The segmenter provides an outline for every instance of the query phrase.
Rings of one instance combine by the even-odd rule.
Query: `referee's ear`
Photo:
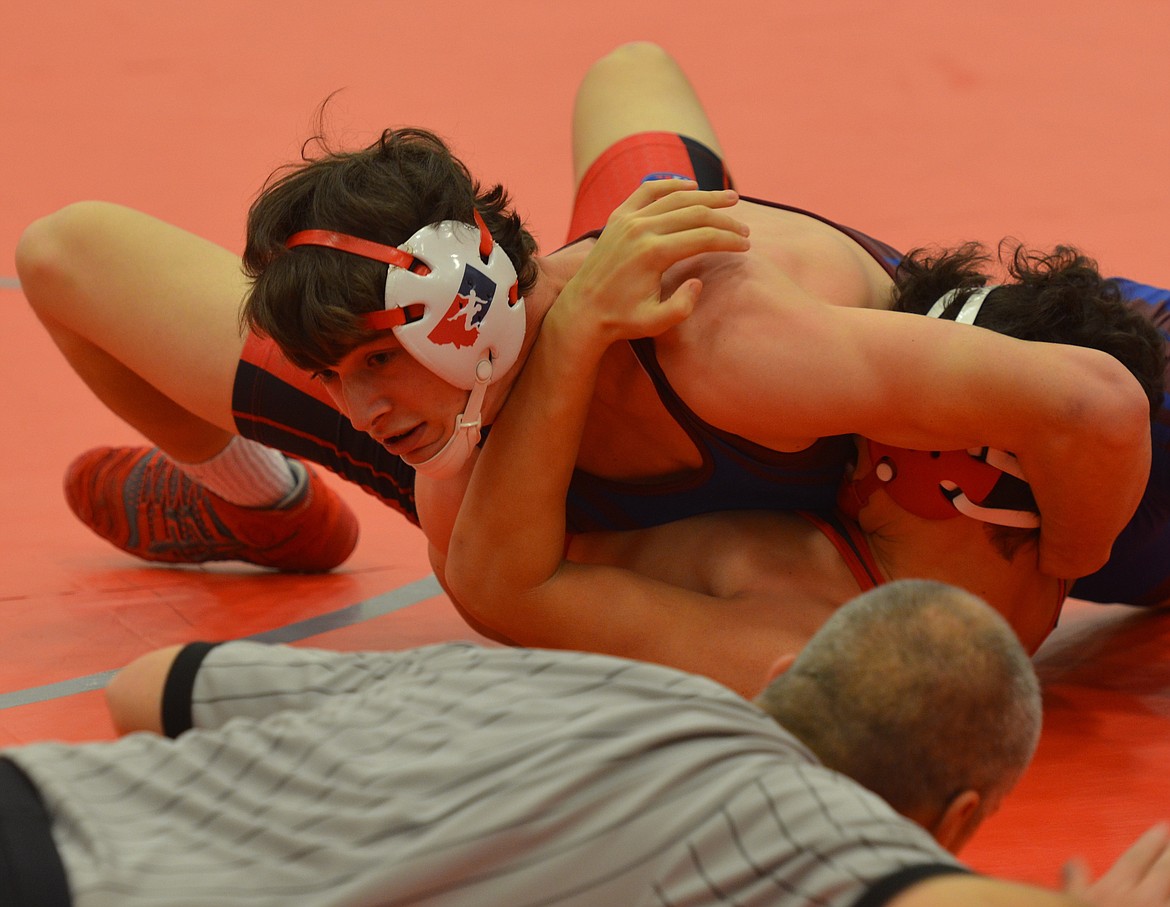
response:
[[[789,652],[779,657],[768,671],[765,681],[765,687],[790,668],[794,663],[798,654],[797,652]]]
[[[968,788],[952,798],[936,822],[926,828],[941,846],[953,854],[957,854],[974,833],[984,817],[981,808],[982,798],[977,791]]]

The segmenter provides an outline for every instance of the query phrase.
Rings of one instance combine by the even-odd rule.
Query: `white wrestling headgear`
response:
[[[441,450],[424,462],[410,465],[419,473],[442,480],[460,470],[480,441],[482,424],[481,409],[486,389],[514,365],[520,353],[526,329],[524,302],[518,295],[517,271],[505,252],[496,245],[478,211],[474,211],[475,226],[455,221],[445,221],[421,228],[398,248],[331,231],[310,229],[296,233],[285,243],[289,249],[302,245],[326,246],[388,264],[384,311],[365,315],[365,323],[374,330],[392,330],[404,349],[423,366],[452,385],[471,392],[463,413],[456,417],[453,434]]]
[[[956,288],[942,295],[926,313],[926,317],[937,318],[944,318],[944,313],[951,304],[960,294],[965,292],[969,293],[958,313],[952,318],[948,319],[960,323],[973,325],[986,298],[998,285],[991,285],[972,289],[964,288]]]

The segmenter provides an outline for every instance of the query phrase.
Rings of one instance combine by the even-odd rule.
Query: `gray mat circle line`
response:
[[[300,641],[333,630],[351,626],[400,610],[443,593],[442,587],[432,575],[366,600],[339,609],[242,638],[259,642],[285,644]],[[51,700],[103,688],[118,670],[114,669],[47,684],[0,694],[0,710],[8,708]]]

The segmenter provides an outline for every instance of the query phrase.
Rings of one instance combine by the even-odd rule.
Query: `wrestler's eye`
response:
[[[395,359],[395,351],[385,350],[381,350],[369,354],[366,358],[367,367],[372,368],[379,368],[390,364]]]

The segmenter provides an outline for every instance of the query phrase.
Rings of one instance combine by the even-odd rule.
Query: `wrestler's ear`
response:
[[[779,657],[773,664],[768,672],[765,685],[771,682],[784,673],[792,666],[797,657],[798,652],[790,652]]]

